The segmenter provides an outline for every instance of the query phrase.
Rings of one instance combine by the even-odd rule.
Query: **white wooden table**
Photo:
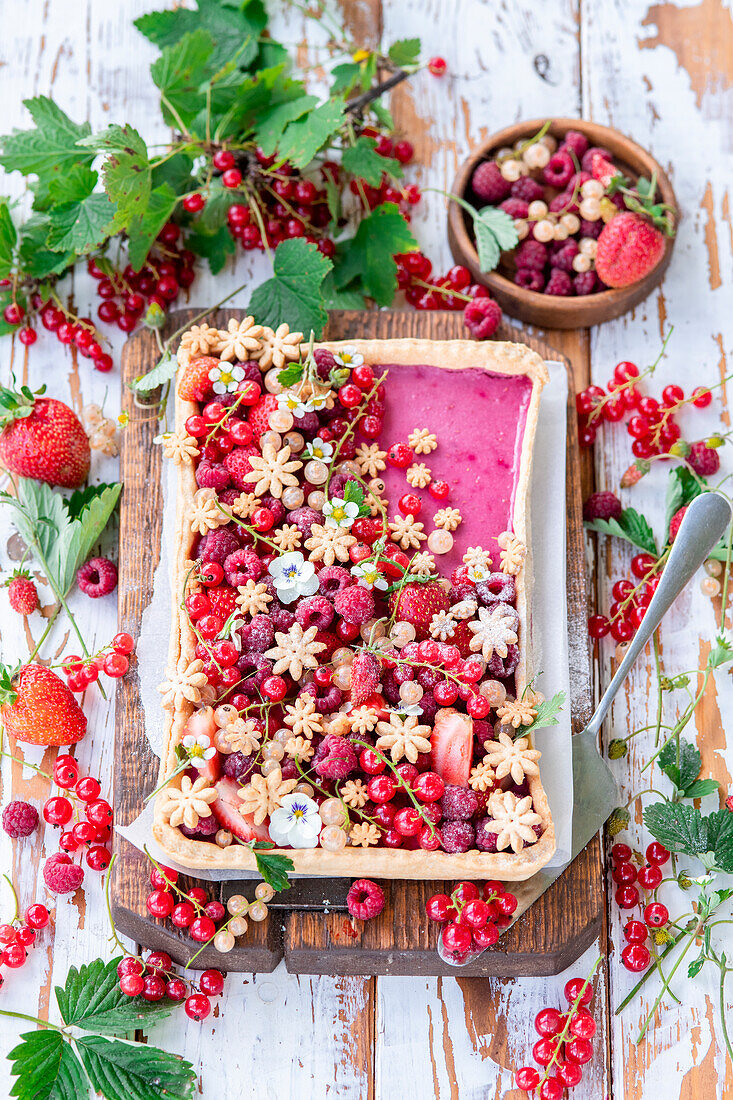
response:
[[[672,175],[684,217],[675,256],[662,289],[632,314],[591,333],[549,337],[581,367],[590,360],[593,379],[604,385],[617,361],[628,357],[642,365],[654,360],[668,325],[675,325],[668,362],[651,388],[656,395],[667,381],[711,385],[725,375],[733,337],[733,235],[728,187],[733,166],[733,18],[724,0],[650,6],[636,0],[521,0],[507,5],[483,0],[343,0],[345,18],[355,36],[373,44],[381,26],[385,42],[420,33],[425,55],[445,55],[450,74],[441,81],[424,74],[400,88],[392,103],[398,123],[417,149],[410,180],[449,188],[456,167],[471,147],[491,131],[521,118],[581,115],[619,128],[650,149]],[[269,977],[231,977],[227,994],[204,1026],[188,1022],[181,1011],[155,1030],[154,1042],[190,1057],[199,1070],[203,1097],[402,1099],[512,1097],[512,1069],[530,1059],[534,1013],[543,1004],[559,1004],[565,977],[515,981],[388,978],[306,978],[290,976],[282,968]],[[154,52],[132,27],[132,19],[155,5],[146,0],[24,0],[5,6],[0,57],[1,130],[28,123],[20,98],[51,93],[74,119],[88,118],[95,130],[113,121],[129,121],[151,141],[166,139],[148,69]],[[733,1094],[733,1071],[718,1042],[713,975],[682,985],[682,1005],[666,1004],[641,1047],[633,1042],[656,988],[619,1018],[612,1013],[633,982],[620,965],[620,923],[612,911],[608,936],[571,970],[583,975],[599,952],[609,951],[610,1031],[582,1085],[573,1092],[579,1100],[709,1099]],[[48,930],[23,971],[10,974],[1,994],[3,1007],[42,1014],[68,967],[108,953],[107,922],[100,878],[89,871],[84,903],[58,902],[53,935]],[[108,414],[118,412],[118,373],[99,375],[44,333],[29,353],[2,341],[2,381],[15,374],[74,404],[105,401]],[[697,667],[720,611],[693,585],[663,630],[663,657],[669,673]],[[698,712],[697,733],[706,771],[728,788],[733,757],[725,739],[733,721],[733,689],[728,675],[720,675]],[[41,836],[14,846],[0,832],[0,868],[12,874],[24,905],[45,896],[39,869],[46,855]],[[76,756],[110,790],[113,708],[88,698],[89,733]],[[436,268],[450,266],[443,202],[432,194],[418,208],[412,226]],[[612,724],[619,733],[647,721],[649,669],[641,663],[615,708]],[[115,597],[93,602],[78,593],[71,600],[90,638],[103,645],[115,631]],[[629,460],[628,439],[615,428],[596,449],[598,487],[615,487]],[[32,616],[27,633],[0,591],[4,661],[19,660],[43,627],[40,615]],[[42,803],[46,786],[28,769],[3,761],[3,803],[18,795]],[[657,471],[627,498],[661,529],[663,471]],[[274,24],[288,43],[313,43],[319,31],[297,12],[279,7]],[[638,771],[650,748],[638,737],[627,760],[614,765],[624,790],[639,789]],[[695,413],[694,439],[729,420],[725,385],[708,411]],[[207,304],[234,285],[231,267],[216,282],[202,274],[195,284],[192,304]],[[9,1093],[7,1054],[21,1029],[4,1020],[0,1032],[0,1096]],[[615,546],[597,571],[613,579],[628,569],[629,551]],[[81,315],[93,309],[91,281],[83,275],[72,288]],[[236,278],[262,277],[261,261],[239,255]],[[43,653],[68,651],[62,626]],[[93,476],[111,479],[115,463],[95,460]],[[604,642],[600,674],[607,679],[614,647]],[[5,524],[0,551],[3,572],[9,567]],[[637,806],[635,839],[643,840]],[[1,894],[0,916],[6,912],[9,896]],[[26,757],[41,764],[40,751]]]

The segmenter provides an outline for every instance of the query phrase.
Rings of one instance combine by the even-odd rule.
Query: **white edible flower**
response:
[[[278,846],[288,845],[295,849],[313,848],[317,846],[322,823],[317,803],[312,799],[302,794],[293,793],[282,797],[280,806],[271,813],[268,829],[271,840]]]
[[[474,584],[485,580],[488,578],[490,571],[486,566],[480,563],[467,566],[467,576]]]
[[[308,400],[304,401],[295,393],[289,390],[285,390],[277,395],[276,400],[279,409],[287,410],[292,413],[294,417],[301,417],[313,410],[313,404]]]
[[[187,764],[197,770],[202,770],[208,760],[214,757],[217,751],[208,736],[204,734],[187,734],[182,740],[181,744],[187,754]]]
[[[278,598],[282,603],[289,604],[301,596],[309,596],[315,594],[319,586],[319,580],[312,562],[304,559],[303,554],[298,551],[293,551],[277,558],[269,565],[268,571],[273,578]]]
[[[392,710],[393,713],[401,717],[417,717],[423,714],[423,709],[419,703],[407,704],[401,701],[400,705]]]
[[[244,378],[244,371],[242,367],[237,365],[231,365],[223,362],[218,365],[211,368],[208,373],[208,378],[213,384],[213,389],[216,394],[220,394],[233,393],[237,391],[239,384]]]
[[[347,346],[334,353],[334,359],[336,363],[343,367],[351,368],[363,364],[364,360],[362,355],[352,346]]]
[[[380,571],[374,561],[370,560],[366,560],[355,565],[351,568],[352,575],[356,577],[358,585],[370,589],[376,589],[382,591],[386,590],[388,586],[388,581]]]
[[[307,444],[304,450],[304,454],[310,459],[320,461],[326,464],[330,463],[333,457],[333,447],[331,443],[317,437]]]
[[[359,516],[359,505],[352,501],[348,502],[338,497],[325,501],[322,509],[326,526],[336,528],[350,528],[354,521]]]

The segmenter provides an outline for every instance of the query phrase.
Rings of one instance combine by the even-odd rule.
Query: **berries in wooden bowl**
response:
[[[461,167],[455,182],[449,212],[449,240],[455,258],[492,292],[506,313],[542,327],[575,328],[600,323],[627,311],[649,294],[661,281],[670,259],[678,217],[674,194],[665,172],[649,154],[615,130],[578,120],[560,119],[551,122],[533,121],[512,126],[494,135]]]

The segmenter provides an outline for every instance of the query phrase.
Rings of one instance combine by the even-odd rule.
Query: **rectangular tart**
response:
[[[530,481],[533,444],[546,368],[540,356],[522,344],[397,340],[322,343],[309,353],[301,334],[263,328],[247,317],[222,330],[197,325],[182,337],[176,390],[176,432],[163,440],[165,452],[179,465],[168,679],[161,685],[167,725],[160,780],[172,776],[155,802],[154,835],[169,858],[191,869],[255,870],[250,841],[274,839],[299,874],[418,879],[496,878],[507,881],[528,879],[553,856],[556,837],[530,734],[538,699],[532,691]],[[214,409],[204,430],[202,412],[210,401],[224,403],[232,430],[219,449]]]

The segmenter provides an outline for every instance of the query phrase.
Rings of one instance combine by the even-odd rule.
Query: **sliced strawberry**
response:
[[[466,786],[470,775],[473,741],[473,722],[469,716],[459,713],[453,708],[443,708],[436,713],[431,740],[431,754],[434,771],[448,784],[459,786]]]
[[[593,153],[591,160],[591,173],[594,178],[603,184],[604,188],[608,187],[612,179],[619,174],[618,170],[609,160],[599,153]]]
[[[239,795],[240,786],[232,779],[228,778],[222,778],[216,783],[217,799],[211,805],[213,815],[222,827],[246,842],[253,840],[266,841],[270,840],[269,832],[266,824],[255,825],[251,815],[242,815],[239,810],[241,803]]]
[[[217,752],[215,756],[204,762],[202,767],[198,771],[199,775],[207,779],[213,784],[217,782],[221,775],[221,755]]]
[[[209,378],[209,371],[214,367],[219,366],[219,360],[211,356],[203,356],[190,361],[183,371],[177,385],[178,394],[184,400],[202,402],[213,393],[213,384]]]

